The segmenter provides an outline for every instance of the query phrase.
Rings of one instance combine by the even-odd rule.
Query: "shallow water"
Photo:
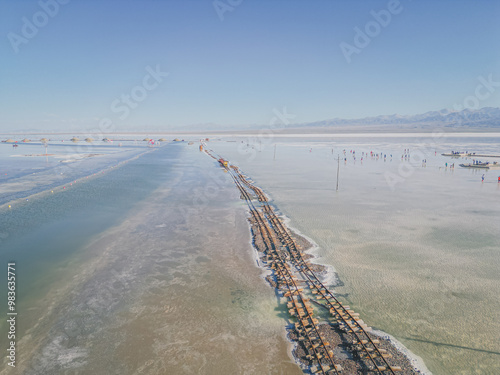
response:
[[[498,137],[395,137],[386,138],[372,137],[347,137],[327,139],[275,138],[272,142],[234,138],[237,142],[210,142],[209,147],[234,162],[268,193],[282,212],[291,219],[291,224],[320,245],[321,262],[332,265],[345,285],[335,287],[336,292],[362,315],[365,322],[394,336],[422,359],[434,374],[500,374],[499,334],[500,330],[500,233],[498,226],[500,215],[500,185],[497,181],[500,170],[479,171],[459,168],[464,159],[450,159],[439,154],[456,150],[500,154]],[[361,163],[362,152],[372,151],[388,157],[364,157]],[[338,154],[341,158],[339,173],[339,191],[335,192]],[[410,149],[410,158],[404,159],[404,149]],[[444,166],[454,162],[454,168]],[[352,153],[355,149],[356,161]]]
[[[4,365],[2,373],[45,374],[205,374],[238,373],[301,374],[300,370],[289,357],[284,327],[286,323],[273,291],[262,279],[261,270],[256,267],[246,217],[246,209],[231,181],[212,160],[192,146],[177,144],[167,146],[142,156],[95,178],[76,184],[67,190],[43,193],[9,210],[4,207],[1,218],[8,234],[0,244],[2,259],[16,260],[18,279],[18,367],[11,369]],[[0,334],[4,338],[6,326],[1,325]]]
[[[61,185],[75,183],[78,179],[87,178],[104,169],[115,166],[124,160],[128,160],[148,150],[146,146],[129,145],[125,148],[117,145],[99,144],[50,143],[46,151],[41,143],[30,143],[20,144],[18,148],[13,148],[11,144],[0,143],[0,205],[44,191]]]

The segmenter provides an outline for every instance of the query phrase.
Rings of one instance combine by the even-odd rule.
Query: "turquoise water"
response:
[[[5,233],[0,248],[2,261],[15,260],[17,265],[18,289],[18,368],[10,369],[5,362],[0,374],[135,374],[249,373],[298,374],[302,373],[289,356],[283,321],[273,290],[265,283],[253,257],[245,205],[240,200],[232,182],[211,158],[186,144],[171,144],[63,189],[45,192],[18,203],[10,209],[2,208],[1,223]],[[5,337],[6,325],[2,325],[0,337]],[[3,266],[0,278],[6,278]],[[5,341],[0,340],[2,348],[6,350]],[[0,314],[6,314],[2,303]],[[0,299],[5,302],[5,291]]]
[[[179,147],[171,147],[167,153],[157,150],[92,179],[75,184],[63,190],[59,189],[55,193],[47,192],[16,204],[10,210],[5,206],[1,210],[0,223],[2,238],[0,244],[1,259],[16,262],[19,279],[18,284],[19,306],[20,310],[29,305],[32,298],[39,296],[48,286],[40,282],[52,269],[63,266],[66,260],[84,247],[92,237],[121,221],[134,204],[144,199],[168,177],[172,166],[168,161],[175,160]],[[3,266],[0,271],[0,278],[6,278],[6,271]],[[0,300],[6,300],[6,291],[1,290]],[[150,179],[144,178],[145,173],[153,174],[156,178]],[[1,304],[1,312],[5,313],[6,305]],[[2,321],[2,335],[5,328]],[[160,158],[156,153],[162,153]],[[95,171],[99,170],[96,164]]]

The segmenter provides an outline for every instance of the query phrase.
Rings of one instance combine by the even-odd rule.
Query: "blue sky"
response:
[[[128,0],[70,0],[12,1],[0,0],[0,132],[27,129],[88,131],[104,120],[112,123],[113,130],[147,129],[207,123],[237,126],[249,124],[270,124],[275,109],[293,114],[295,122],[307,122],[337,117],[356,118],[384,114],[413,114],[453,107],[475,92],[480,76],[500,82],[500,1],[424,1],[376,1],[220,0],[218,13],[212,0]],[[398,10],[385,26],[377,27],[371,11],[387,13],[390,6]],[[369,44],[359,49],[355,44],[355,27],[365,32],[372,26]],[[480,106],[499,106],[500,87],[480,102]],[[340,47],[343,42],[358,49],[348,62]],[[36,35],[22,34],[26,19],[37,29]],[[169,73],[155,81],[150,75],[151,69]],[[52,4],[52,16],[42,9],[41,3]],[[132,98],[125,103],[124,95]]]

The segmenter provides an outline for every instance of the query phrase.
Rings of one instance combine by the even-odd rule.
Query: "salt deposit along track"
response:
[[[250,210],[254,244],[257,240],[263,244],[260,249],[264,255],[261,259],[273,273],[279,293],[286,298],[288,311],[295,323],[294,327],[299,340],[307,352],[306,357],[310,365],[308,369],[311,373],[328,374],[341,374],[343,369],[334,356],[334,347],[320,334],[319,320],[313,317],[314,311],[309,296],[316,299],[315,303],[329,310],[333,323],[353,338],[350,346],[364,364],[367,371],[380,374],[394,374],[401,371],[401,367],[389,364],[391,355],[378,346],[379,341],[370,337],[368,333],[371,330],[348,305],[343,305],[319,279],[308,262],[304,259],[305,255],[287,228],[277,216],[272,206],[268,205],[268,199],[261,189],[250,182],[240,171],[238,167],[231,165],[222,158],[214,156],[214,152],[205,148],[205,152],[219,163],[230,175]],[[259,200],[258,208],[252,201]]]

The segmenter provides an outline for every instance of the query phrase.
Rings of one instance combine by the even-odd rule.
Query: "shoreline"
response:
[[[312,256],[310,259],[315,264],[324,268],[323,274],[321,274],[324,283],[334,288],[337,286],[343,286],[343,282],[338,275],[337,271],[333,265],[326,264],[316,261],[322,257],[319,253],[321,248],[314,240],[301,232],[296,228],[290,225],[291,219],[283,213],[278,209],[279,216],[282,218],[285,225],[294,235],[297,238],[302,238],[304,242],[309,244],[309,247],[304,246],[304,252]]]
[[[286,297],[286,293],[282,296],[283,281],[273,266],[269,267],[268,235],[264,233],[257,209],[250,201],[256,198],[268,208],[262,207],[263,213],[272,211],[285,230],[289,232],[295,248],[300,249],[303,259],[309,266],[310,271],[315,273],[322,281],[329,280],[328,286],[343,285],[333,266],[321,264],[316,261],[320,258],[318,253],[319,247],[315,242],[290,225],[291,219],[285,215],[274,205],[269,202],[269,196],[241,175],[237,167],[234,167],[236,175],[255,193],[255,198],[250,197],[243,186],[236,184],[241,191],[240,199],[246,200],[248,205],[247,218],[251,233],[252,245],[256,254],[256,265],[262,269],[262,276],[275,291],[280,306],[284,308],[283,297]],[[325,318],[320,311],[316,313],[316,331],[332,350],[329,355],[335,357],[335,367],[345,370],[350,374],[365,374],[373,370],[373,365],[363,356],[364,352],[360,351],[359,342],[359,333],[346,329],[343,322],[337,318],[331,321],[331,315]],[[379,353],[383,353],[389,360],[391,369],[405,375],[418,374],[432,375],[421,358],[412,353],[392,336],[380,331],[375,332],[361,320],[357,318],[366,331],[365,333],[372,341],[377,343]],[[311,371],[315,372],[319,368],[323,371],[323,365],[318,364],[311,356],[309,344],[304,339],[302,330],[297,327],[298,323],[292,324],[296,315],[291,309],[286,321],[286,337],[290,345],[289,349],[293,360],[305,372]],[[330,309],[327,304],[320,303],[312,299],[313,304],[321,307],[331,313]],[[296,280],[299,286],[309,289],[309,283],[305,280]],[[289,246],[284,244],[279,253]],[[284,254],[285,260],[289,256]]]
[[[372,333],[376,335],[389,341],[396,349],[404,354],[410,361],[414,366],[416,368],[420,371],[421,374],[426,375],[432,375],[432,373],[427,367],[423,359],[419,356],[412,352],[407,348],[398,340],[393,336],[383,331],[379,330],[373,330]]]
[[[300,232],[298,229],[290,225],[291,219],[285,215],[281,211],[277,211],[282,219],[283,218],[284,223],[296,238],[302,238],[304,242],[308,242],[310,247],[303,247],[304,252],[312,256],[309,260],[315,264],[325,268],[324,272],[325,274],[323,278],[326,284],[334,288],[337,286],[342,286],[343,282],[338,275],[334,266],[317,262],[317,260],[322,257],[318,253],[321,248],[314,240]],[[420,374],[427,375],[432,375],[432,373],[427,367],[423,359],[411,351],[393,336],[381,330],[374,329],[371,333],[381,338],[386,340],[407,358],[413,364],[414,368],[418,370]]]
[[[393,347],[395,351],[399,352],[408,359],[418,373],[424,375],[432,375],[432,372],[427,368],[423,359],[412,352],[393,336],[383,331],[374,329],[371,333],[379,338],[388,342]],[[280,216],[285,218],[284,222],[288,229],[291,231],[293,236],[297,239],[301,237],[303,242],[309,243],[309,247],[302,247],[305,253],[312,256],[308,260],[324,269],[325,270],[321,271],[325,273],[324,278],[325,280],[330,278],[335,280],[339,283],[343,283],[335,270],[331,276],[329,268],[336,270],[333,266],[314,262],[320,257],[317,253],[312,255],[312,252],[320,250],[320,247],[314,241],[303,234],[295,228],[289,225],[292,220],[281,213]],[[328,284],[334,287],[340,284]],[[301,243],[300,239],[297,241]],[[301,361],[298,357],[297,360]],[[288,339],[292,342],[292,339]]]
[[[348,347],[353,346],[349,342],[355,340],[350,335],[340,331],[337,324],[322,322],[318,326],[323,336],[331,343],[336,343],[334,352],[341,351],[337,359],[344,370],[348,370],[350,374],[364,374],[368,371],[361,358],[356,357],[356,353],[349,350]],[[372,332],[368,333],[373,337],[380,341],[380,346],[390,354],[393,358],[394,365],[402,368],[401,374],[415,374],[432,375],[425,366],[421,358],[413,354],[400,343],[391,336],[381,331],[376,331],[382,333],[382,335]],[[261,259],[264,255],[264,244],[262,240],[256,233],[258,233],[257,224],[252,218],[248,210],[248,221],[252,237],[252,245],[259,258],[260,267],[267,282],[275,291],[280,299],[280,305],[283,305],[282,298],[279,294],[279,288],[271,270],[265,267]],[[292,323],[287,319],[290,323],[285,326],[286,338],[290,345],[290,352],[295,363],[304,371],[310,371],[312,363],[306,359],[307,351],[303,346]],[[297,234],[287,226],[295,240],[303,247],[303,252],[308,255],[307,260],[316,265],[315,269],[320,275],[320,277],[326,276],[328,272],[325,265],[314,263],[317,257],[309,253],[315,249],[314,245],[304,237]],[[321,312],[316,315],[320,316]]]

